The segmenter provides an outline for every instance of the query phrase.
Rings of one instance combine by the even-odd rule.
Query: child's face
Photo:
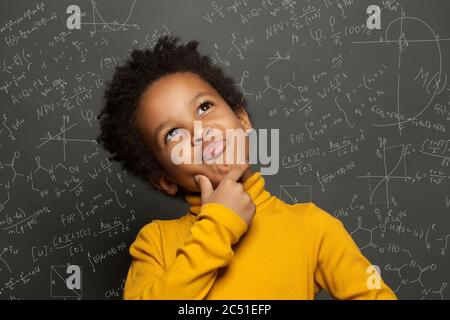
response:
[[[202,152],[211,141],[202,140],[200,148],[194,148],[194,121],[200,121],[203,132],[209,128],[219,130],[226,139],[226,129],[239,129],[246,130],[251,128],[251,124],[246,112],[242,110],[236,114],[209,83],[203,80],[199,75],[189,72],[177,72],[159,79],[150,86],[144,93],[135,114],[135,126],[148,145],[153,155],[165,171],[164,176],[156,181],[150,180],[152,184],[169,194],[175,194],[180,187],[189,192],[198,192],[199,189],[194,179],[195,175],[201,174],[209,178],[214,188],[219,184],[225,174],[234,166],[240,165],[236,159],[238,142],[235,138],[234,163],[229,164],[205,163],[202,159],[201,163],[194,163],[194,155],[198,152]],[[189,131],[191,139],[190,143],[192,159],[190,163],[175,164],[172,160],[171,155],[172,149],[180,141],[178,136],[188,132]],[[248,159],[248,137],[244,149],[245,159]]]

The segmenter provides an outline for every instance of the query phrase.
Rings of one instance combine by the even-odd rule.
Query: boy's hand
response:
[[[244,172],[249,168],[250,164],[245,164],[243,165],[239,165],[235,167],[229,172],[224,177],[215,190],[214,190],[208,177],[201,175],[196,176],[196,179],[201,191],[201,200],[202,204],[211,203],[218,203],[223,205],[237,213],[249,226],[255,213],[256,208],[249,194],[245,191],[242,183],[237,182]]]

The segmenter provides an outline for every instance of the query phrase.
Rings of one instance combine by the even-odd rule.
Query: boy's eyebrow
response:
[[[188,104],[188,106],[192,105],[197,99],[205,95],[210,95],[210,93],[206,92],[201,92],[194,96]],[[166,126],[169,121],[165,121],[159,125],[155,130],[155,137],[157,137],[159,136],[159,132]]]

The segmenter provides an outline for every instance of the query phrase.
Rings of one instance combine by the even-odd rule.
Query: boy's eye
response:
[[[180,130],[178,129],[180,128],[176,128],[169,130],[169,131],[166,135],[166,142],[170,141],[170,139],[171,139],[178,134]]]
[[[204,112],[208,110],[212,105],[212,102],[210,101],[206,101],[202,103],[201,102],[199,109],[198,107],[199,112],[199,116],[200,115]]]

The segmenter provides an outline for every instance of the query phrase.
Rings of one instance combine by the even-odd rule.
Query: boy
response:
[[[178,37],[161,37],[153,50],[134,50],[125,66],[118,67],[105,93],[105,106],[100,115],[101,133],[98,140],[123,167],[165,194],[184,199],[190,206],[189,212],[180,218],[171,220],[154,220],[142,228],[130,248],[132,262],[127,275],[123,299],[314,299],[320,290],[324,289],[337,299],[396,299],[395,295],[361,253],[340,221],[310,202],[288,205],[265,190],[265,180],[259,171],[253,172],[248,163],[238,163],[234,157],[230,163],[173,163],[173,151],[180,137],[187,135],[193,156],[211,159],[223,154],[229,145],[229,141],[214,143],[205,140],[203,134],[213,129],[224,134],[227,129],[249,129],[253,127],[247,108],[247,102],[236,88],[232,79],[225,76],[220,68],[213,65],[208,57],[200,55],[197,50],[198,42],[192,41],[184,45],[177,45]],[[195,121],[201,121],[203,133],[200,140],[193,134]],[[244,154],[248,161],[248,143]]]

